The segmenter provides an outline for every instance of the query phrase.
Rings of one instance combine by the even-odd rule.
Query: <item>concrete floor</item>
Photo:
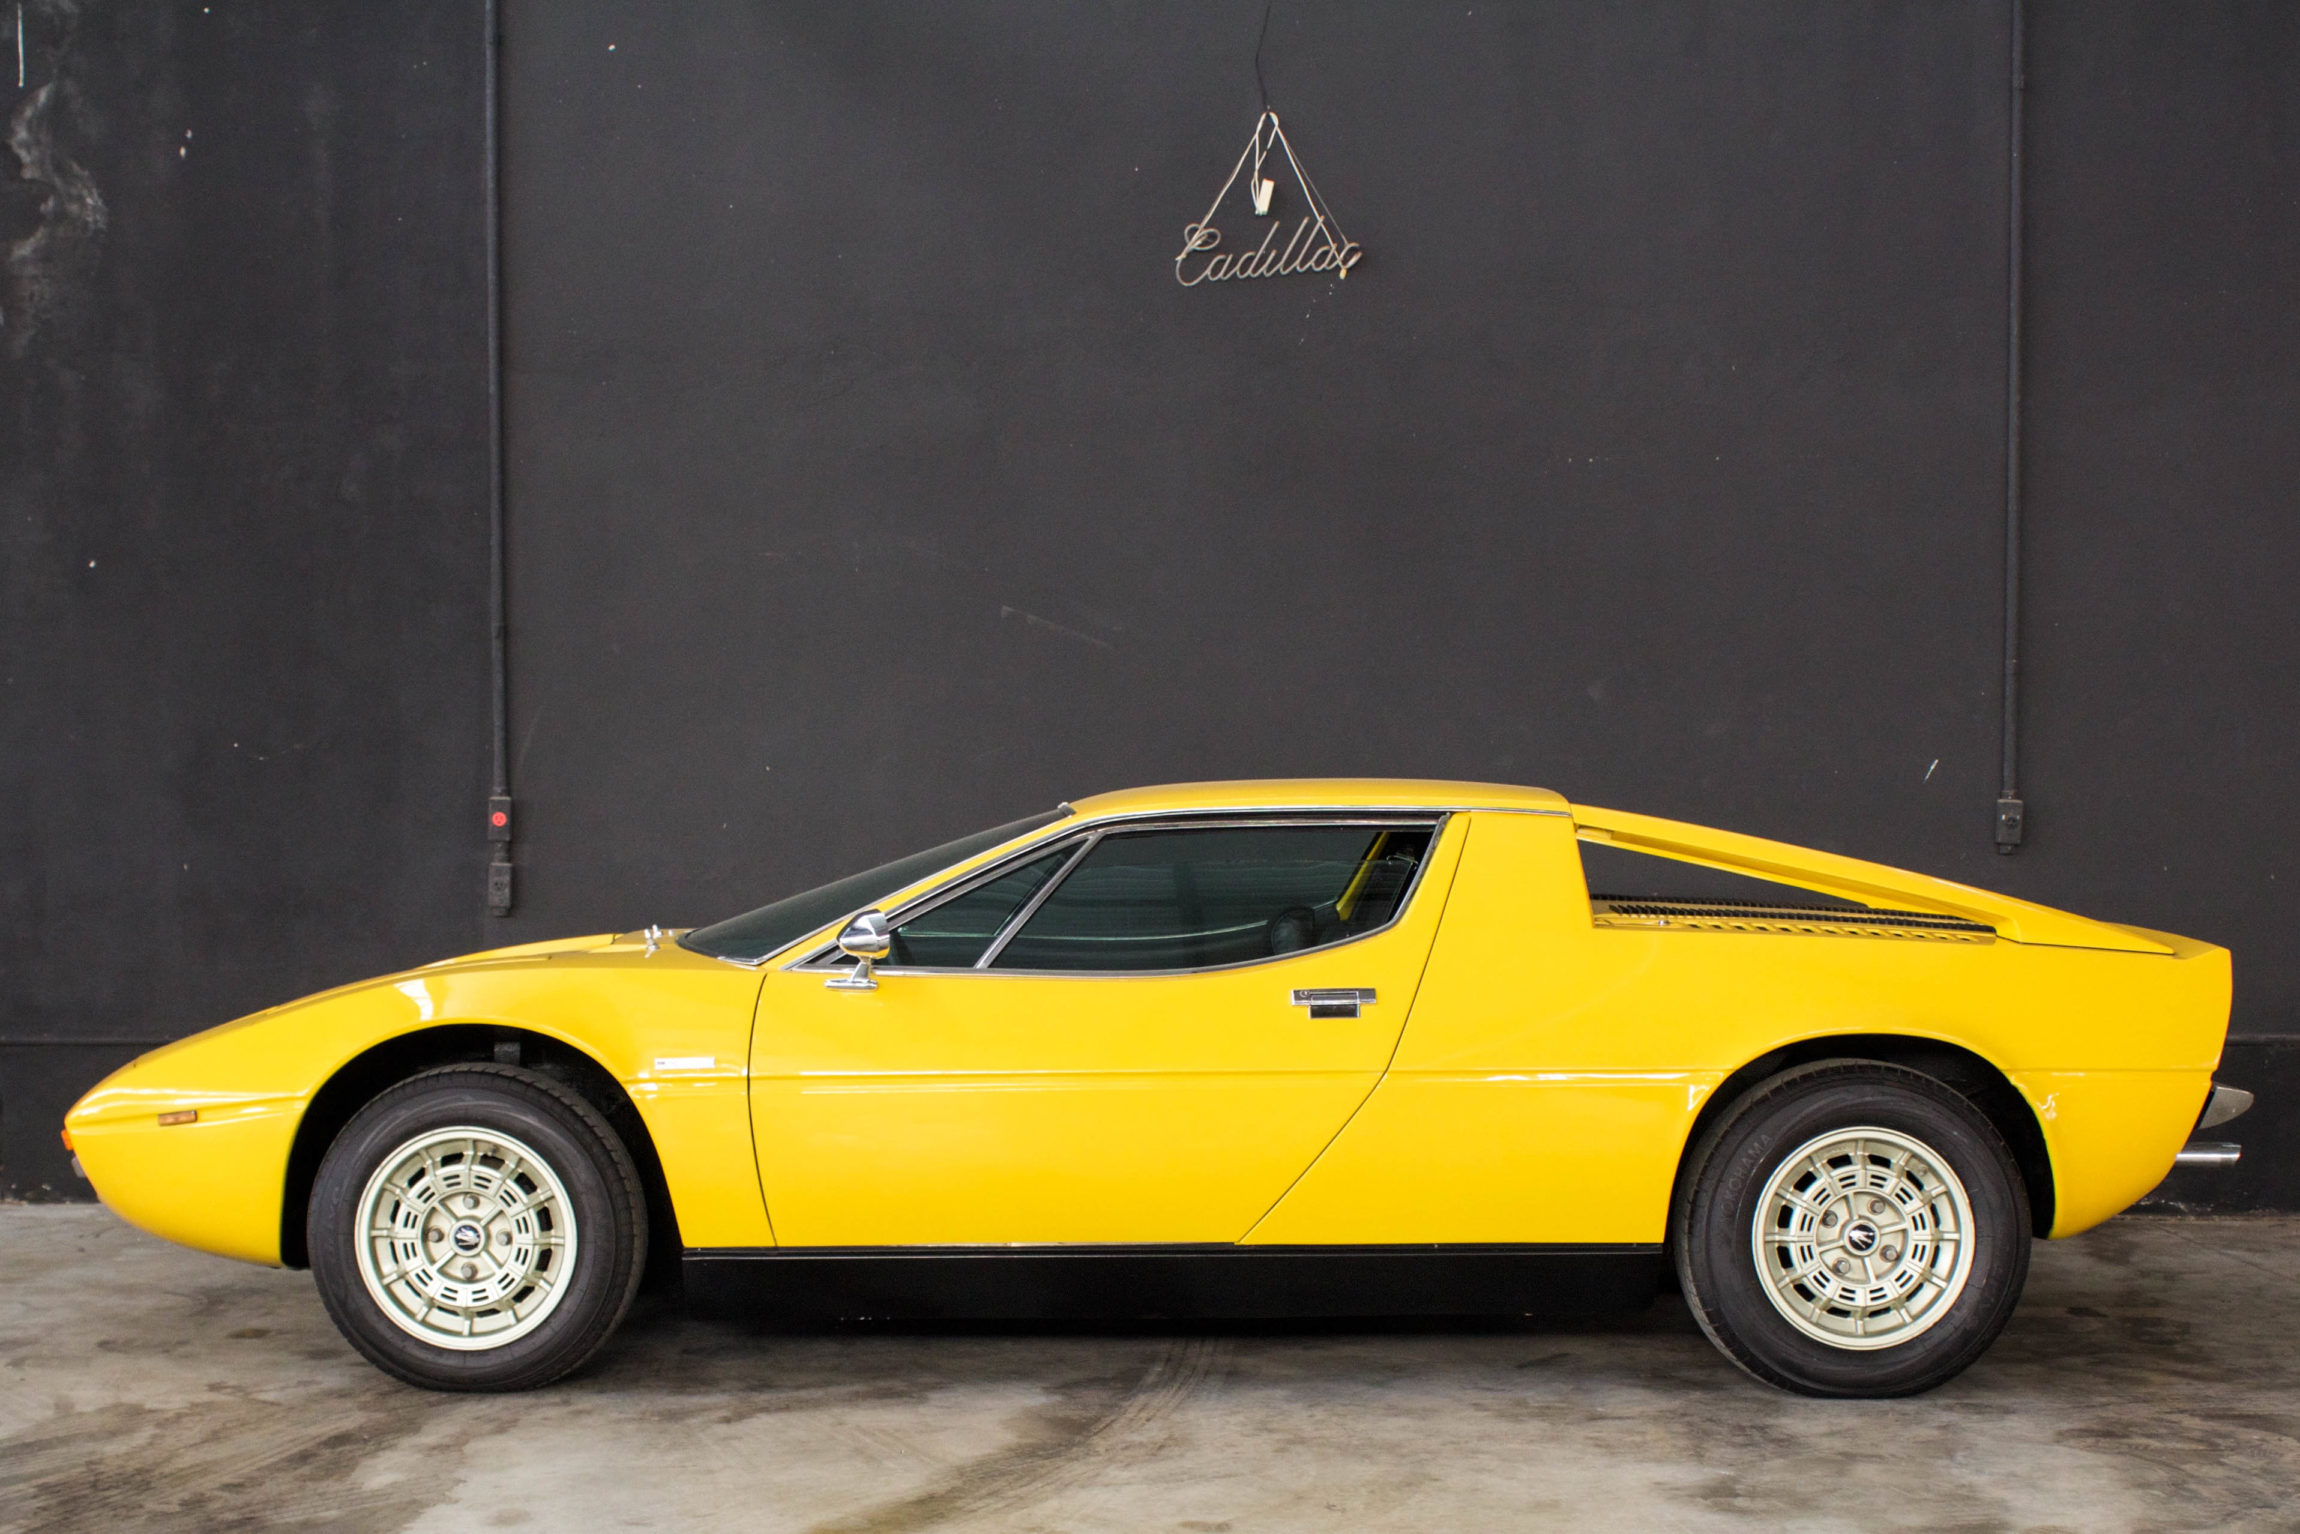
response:
[[[1007,1329],[756,1331],[646,1309],[582,1377],[523,1398],[443,1397],[401,1387],[364,1365],[331,1330],[307,1275],[259,1270],[163,1246],[93,1207],[0,1207],[0,1531],[167,1529],[904,1531],[925,1529],[1266,1531],[1315,1529],[2046,1530],[2300,1529],[2300,1220],[2130,1217],[2074,1241],[2040,1246],[2024,1306],[1993,1352],[1957,1383],[1914,1402],[1822,1404],[1748,1382],[1713,1353],[1674,1300],[1630,1321],[1594,1326],[1181,1330],[1113,1335]]]

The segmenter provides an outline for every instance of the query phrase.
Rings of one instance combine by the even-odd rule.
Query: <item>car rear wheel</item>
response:
[[[315,1180],[308,1215],[311,1263],[325,1306],[345,1338],[375,1365],[410,1383],[445,1390],[516,1390],[542,1385],[585,1363],[603,1344],[627,1311],[639,1282],[646,1245],[646,1205],[632,1157],[602,1116],[574,1092],[535,1072],[497,1064],[435,1069],[394,1086],[365,1106],[335,1139]]]
[[[1769,1383],[1806,1394],[1845,1397],[1897,1397],[1933,1388],[1962,1371],[1988,1347],[2009,1319],[2026,1279],[2031,1218],[2024,1183],[2000,1134],[1976,1107],[1955,1090],[1921,1073],[1883,1063],[1839,1060],[1804,1066],[1766,1081],[1724,1115],[1695,1148],[1672,1221],[1673,1253],[1688,1306],[1713,1343],[1744,1370]]]

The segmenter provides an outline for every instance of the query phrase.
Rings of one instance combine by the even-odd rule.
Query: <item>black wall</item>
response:
[[[2291,604],[2300,311],[2300,17],[2284,5],[2030,7],[2028,847],[1993,853],[2003,462],[2008,21],[2004,5],[1278,6],[1263,61],[1273,104],[1364,260],[1353,275],[1178,288],[1169,262],[1243,145],[1255,113],[1255,5],[955,7],[512,0],[505,21],[505,202],[518,914],[482,922],[476,813],[486,758],[476,7],[417,7],[422,24],[283,10],[212,78],[251,154],[200,200],[171,177],[175,124],[133,128],[131,75],[191,79],[192,23],[71,45],[106,127],[81,131],[119,188],[77,336],[34,358],[166,420],[69,447],[19,405],[0,479],[31,594],[14,595],[9,726],[7,1035],[170,1034],[333,980],[486,942],[713,917],[899,851],[1100,788],[1173,778],[1363,772],[1494,778],[1841,850],[2232,945],[2242,1035],[2300,1037],[2300,967],[2281,939],[2295,901]],[[61,549],[130,506],[114,479],[168,474],[178,516],[133,523],[155,564],[139,602],[110,607]],[[63,1081],[26,1116],[18,1050],[0,1054],[11,1165],[50,1135]],[[2189,1199],[2300,1203],[2288,1158],[2258,1156]],[[220,355],[284,381],[252,428],[208,383]],[[2227,1077],[2297,1087],[2287,1047],[2234,1045]],[[206,884],[150,848],[189,839],[230,877]],[[243,765],[211,738],[325,745]],[[130,975],[104,963],[123,924],[143,934]],[[153,308],[197,333],[154,343]],[[224,254],[261,250],[263,283]]]
[[[473,5],[32,4],[25,11],[27,90],[15,89],[13,14],[0,58],[11,149],[0,146],[0,883],[0,1189],[79,1195],[56,1138],[61,1112],[89,1083],[143,1047],[328,984],[477,944],[478,803],[486,788],[485,363],[480,25]]]

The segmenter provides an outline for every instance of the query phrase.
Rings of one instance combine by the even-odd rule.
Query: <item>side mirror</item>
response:
[[[874,961],[884,959],[891,951],[892,931],[884,914],[876,909],[865,911],[856,916],[840,934],[837,942],[841,950],[857,960],[854,968],[832,976],[826,983],[827,988],[865,990],[874,989],[878,986],[873,970]]]

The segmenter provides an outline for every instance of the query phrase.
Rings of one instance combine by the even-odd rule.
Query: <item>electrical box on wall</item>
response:
[[[488,800],[487,837],[491,850],[487,888],[487,906],[490,915],[500,916],[509,914],[513,904],[513,868],[508,855],[513,834],[512,801],[508,795],[495,795]]]

